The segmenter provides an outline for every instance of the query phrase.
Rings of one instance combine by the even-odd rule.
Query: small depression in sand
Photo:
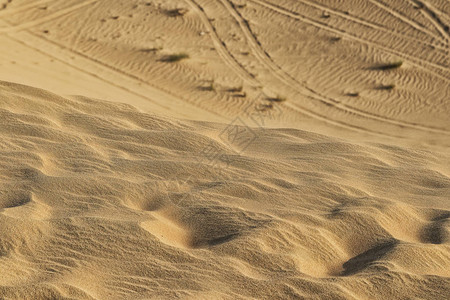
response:
[[[140,223],[140,226],[160,240],[161,242],[170,246],[181,248],[192,248],[192,232],[177,221],[171,217],[166,213],[156,211],[151,213],[151,216],[153,219]]]

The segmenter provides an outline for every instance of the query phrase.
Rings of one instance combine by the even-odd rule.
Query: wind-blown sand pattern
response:
[[[172,0],[168,1],[48,0],[0,0],[0,299],[450,299],[450,2],[445,0],[357,0],[335,1],[313,0]]]
[[[178,296],[232,298],[263,297],[387,298],[405,298],[412,294],[420,298],[438,299],[449,293],[450,248],[449,219],[450,168],[448,155],[378,144],[361,145],[293,129],[254,129],[256,138],[243,154],[237,156],[233,149],[215,135],[221,125],[204,123],[178,122],[143,113],[129,106],[81,98],[68,99],[40,90],[2,82],[0,115],[2,140],[1,191],[1,259],[0,296],[7,298],[129,298],[151,296],[173,297]],[[211,145],[222,154],[213,167],[200,155]]]

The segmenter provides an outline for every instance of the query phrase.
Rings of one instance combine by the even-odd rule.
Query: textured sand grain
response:
[[[240,155],[220,135],[222,125],[217,124],[175,121],[140,112],[129,106],[81,98],[68,99],[37,89],[3,82],[0,87],[1,153],[1,221],[0,294],[6,299],[70,298],[91,299],[150,297],[251,298],[404,298],[414,295],[422,299],[444,299],[449,292],[449,216],[450,171],[448,153],[422,151],[379,144],[356,144],[308,132],[290,129],[253,129],[256,135],[254,142]],[[213,164],[201,155],[212,145],[222,156]]]
[[[125,0],[0,0],[0,299],[450,299],[450,32],[450,2],[445,0],[356,0],[336,1],[314,0]]]

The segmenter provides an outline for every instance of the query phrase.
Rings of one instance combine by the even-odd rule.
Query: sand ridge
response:
[[[1,258],[0,295],[5,298],[30,299],[65,298],[90,299],[146,297],[221,298],[265,298],[268,294],[278,298],[366,298],[407,297],[412,293],[422,299],[444,299],[449,292],[449,254],[450,248],[448,195],[450,191],[448,154],[376,144],[352,143],[300,130],[253,128],[258,137],[240,154],[219,135],[225,125],[177,121],[143,113],[130,106],[85,98],[70,99],[30,87],[2,82],[0,107],[2,144],[0,211],[1,235]],[[213,164],[198,158],[212,142],[223,153],[222,160]]]

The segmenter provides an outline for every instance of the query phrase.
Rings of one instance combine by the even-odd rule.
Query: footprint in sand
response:
[[[10,193],[0,194],[0,214],[14,218],[19,219],[26,219],[43,220],[48,219],[51,214],[51,208],[45,204],[37,200],[33,193],[18,192],[14,193]]]
[[[173,217],[171,217],[170,212],[166,210],[153,212],[152,211],[151,215],[153,219],[145,221],[140,224],[141,227],[153,235],[157,238],[163,243],[174,247],[183,248],[192,248],[193,242],[193,233],[187,228],[181,224]]]

